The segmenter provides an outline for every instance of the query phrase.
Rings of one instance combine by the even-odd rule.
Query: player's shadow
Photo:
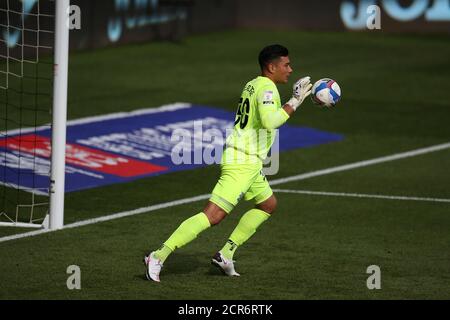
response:
[[[224,273],[217,267],[211,264],[210,264],[207,272],[205,272],[205,275],[216,277],[224,277]]]
[[[198,254],[177,253],[177,254],[171,257],[170,263],[168,263],[164,266],[165,272],[173,274],[187,274],[195,271],[200,268],[202,263],[201,259],[199,259]]]
[[[198,255],[194,254],[178,253],[178,251],[176,255],[172,255],[169,259],[164,265],[163,272],[169,274],[188,274],[193,272],[197,270],[201,267],[204,262],[200,259],[199,259]],[[147,279],[144,273],[137,275],[135,275],[135,278],[142,279]]]
[[[225,275],[223,271],[219,268],[210,264],[210,266],[207,272],[203,273],[209,277],[212,277],[212,279],[216,280],[220,279],[224,279],[226,281],[234,281],[240,278],[238,277],[232,277]],[[238,272],[242,275],[244,274],[242,272]]]

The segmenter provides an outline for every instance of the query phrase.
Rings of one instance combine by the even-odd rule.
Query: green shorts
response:
[[[228,213],[234,208],[243,197],[246,201],[253,200],[257,204],[266,201],[273,193],[273,192],[265,176],[262,171],[262,163],[255,163],[253,164],[221,164],[221,175],[213,191],[210,200]]]

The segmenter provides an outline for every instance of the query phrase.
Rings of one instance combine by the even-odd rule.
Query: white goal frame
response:
[[[33,218],[33,211],[35,207],[47,205],[48,203],[35,203],[34,193],[32,189],[32,205],[18,205],[16,209],[16,221],[8,217],[9,222],[0,222],[0,226],[13,227],[36,228],[41,228],[55,230],[62,229],[64,225],[64,206],[65,184],[65,163],[66,141],[67,109],[68,64],[69,48],[69,26],[68,21],[70,9],[70,0],[55,0],[55,23],[54,46],[54,64],[53,87],[52,118],[51,167],[49,192],[49,214],[47,214],[42,223],[37,224]],[[20,207],[26,207],[31,209],[31,216],[29,222],[17,222]]]
[[[56,0],[55,19],[55,43],[54,66],[53,102],[52,135],[51,175],[50,188],[50,208],[49,213],[50,215],[49,228],[54,230],[63,228],[64,220],[65,169],[66,133],[67,111],[68,62],[69,50],[69,33],[68,16],[70,8],[70,0]]]

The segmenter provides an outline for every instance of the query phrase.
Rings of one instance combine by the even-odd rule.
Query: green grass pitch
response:
[[[159,284],[145,281],[142,257],[147,250],[157,248],[183,220],[202,210],[205,200],[106,222],[0,243],[0,299],[342,299],[450,299],[450,203],[392,200],[277,193],[279,204],[277,211],[235,255],[241,278],[226,278],[210,265],[210,256],[223,245],[249,203],[241,203],[223,223],[201,234],[198,239],[176,252],[166,261]],[[450,76],[450,44],[447,36],[386,35],[378,33],[326,33],[283,31],[247,31],[221,32],[188,37],[180,43],[152,43],[71,54],[69,77],[69,119],[158,106],[175,102],[190,102],[235,111],[242,86],[258,73],[257,55],[261,47],[270,43],[281,43],[288,47],[294,72],[291,83],[300,76],[309,75],[314,79],[330,77],[338,81],[342,89],[342,100],[334,110],[316,109],[308,99],[288,123],[344,134],[346,138],[340,142],[282,153],[279,173],[270,180],[450,142],[450,94],[448,83]],[[450,199],[450,149],[275,186],[284,189],[439,198]],[[211,192],[220,171],[216,165],[196,170],[181,172],[67,194],[65,217],[66,224]],[[366,268],[377,264],[381,270],[381,290],[368,290]],[[68,265],[78,265],[81,269],[81,290],[67,290]],[[26,231],[12,228],[0,228],[0,237]],[[289,98],[291,85],[278,86],[285,101]]]

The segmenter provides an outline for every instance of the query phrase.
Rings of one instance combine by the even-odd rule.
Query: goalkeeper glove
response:
[[[311,91],[312,84],[310,82],[310,78],[309,76],[299,79],[293,86],[293,95],[291,99],[287,102],[294,110],[295,111],[302,103],[306,97],[310,95]]]

